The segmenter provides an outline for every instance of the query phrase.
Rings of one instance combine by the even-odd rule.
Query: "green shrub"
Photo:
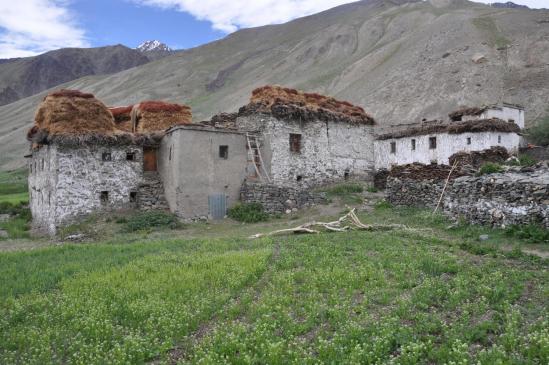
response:
[[[486,162],[488,163],[483,164],[480,169],[477,175],[479,176],[482,175],[502,172],[503,170],[502,166],[496,163]]]
[[[176,216],[171,213],[160,211],[148,211],[142,212],[128,218],[125,224],[125,229],[130,232],[138,231],[143,230],[148,230],[154,228],[168,228],[173,229],[180,228],[182,225]]]
[[[349,194],[358,193],[362,193],[363,191],[363,186],[359,184],[353,183],[348,183],[344,184],[337,185],[328,188],[324,191],[330,196],[343,196]]]
[[[539,225],[533,224],[527,225],[513,225],[506,228],[505,233],[508,236],[517,238],[525,240],[531,243],[549,243],[549,230],[544,228]]]
[[[376,187],[372,186],[367,188],[367,192],[372,193],[377,193],[379,191]]]
[[[528,129],[527,132],[529,140],[535,143],[540,145],[545,146],[549,145],[549,115],[537,122],[535,126]]]
[[[519,155],[518,157],[518,161],[516,160],[512,160],[507,163],[508,165],[513,166],[520,166],[527,167],[535,165],[537,162],[534,158],[528,155]]]
[[[264,221],[268,220],[269,216],[264,210],[262,205],[258,203],[248,203],[244,204],[238,204],[228,210],[228,216],[233,219],[237,221],[248,223],[252,223]]]
[[[375,204],[374,209],[379,210],[389,209],[393,207],[392,206],[388,201],[384,200],[381,200],[376,203]]]

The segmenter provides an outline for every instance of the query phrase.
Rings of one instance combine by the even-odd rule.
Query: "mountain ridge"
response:
[[[217,113],[234,111],[248,102],[251,91],[256,87],[268,84],[278,84],[312,92],[327,94],[363,107],[384,127],[443,117],[458,107],[497,103],[503,101],[525,105],[528,123],[546,114],[545,101],[549,96],[546,86],[549,80],[549,12],[541,10],[515,9],[497,9],[463,0],[432,0],[428,2],[399,0],[371,0],[347,4],[321,13],[294,20],[282,25],[272,25],[240,30],[222,39],[196,48],[185,50],[168,57],[108,76],[88,76],[61,86],[94,93],[108,105],[127,105],[148,99],[160,99],[192,105],[196,121],[207,119]],[[8,151],[0,156],[0,168],[19,166],[26,145],[23,136],[34,109],[45,92],[0,108],[0,114],[5,117],[0,123],[0,150]]]

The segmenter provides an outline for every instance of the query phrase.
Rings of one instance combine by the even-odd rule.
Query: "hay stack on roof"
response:
[[[46,96],[40,105],[35,116],[35,132],[41,130],[50,135],[66,135],[103,134],[107,135],[116,133],[116,129],[113,117],[111,113],[105,105],[91,94],[85,93],[75,90],[59,90]]]
[[[131,116],[131,112],[133,108],[133,105],[128,105],[130,106],[110,107],[109,109],[112,114],[114,118],[115,124],[117,129],[127,132],[132,132],[133,130]]]
[[[131,117],[133,128],[133,132],[140,133],[162,132],[176,125],[192,124],[192,115],[191,108],[185,105],[176,104],[159,101],[145,101],[133,106],[131,113]]]
[[[374,119],[364,111],[364,109],[345,101],[339,101],[334,98],[314,93],[306,93],[293,89],[276,86],[266,86],[255,89],[252,93],[249,105],[241,109],[241,114],[247,114],[255,112],[269,113],[279,118],[286,119],[314,120],[337,121],[360,124],[375,124]]]

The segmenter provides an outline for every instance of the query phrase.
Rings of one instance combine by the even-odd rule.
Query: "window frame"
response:
[[[429,148],[430,150],[434,150],[437,149],[437,137],[435,136],[431,137],[429,137]]]
[[[289,133],[289,149],[291,153],[300,154],[302,153],[302,134],[298,133]]]
[[[390,153],[392,154],[396,154],[396,141],[392,141],[391,143],[390,141]]]
[[[416,139],[411,139],[411,150],[414,151],[416,150]]]
[[[219,145],[218,154],[219,158],[224,160],[228,160],[229,156],[229,146],[227,145]]]
[[[112,153],[110,152],[102,152],[101,158],[102,160],[102,162],[111,162],[112,160]]]

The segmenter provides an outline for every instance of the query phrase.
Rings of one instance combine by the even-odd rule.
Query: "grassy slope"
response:
[[[504,254],[495,244],[504,240],[500,232],[468,227],[447,230],[445,219],[416,210],[381,208],[361,216],[367,222],[399,222],[429,229],[418,232],[350,233],[287,237],[250,241],[241,237],[252,233],[299,222],[306,218],[256,225],[221,224],[192,226],[182,231],[162,231],[143,236],[115,233],[106,243],[56,247],[25,252],[0,253],[0,276],[4,281],[0,295],[0,363],[105,363],[139,363],[150,360],[197,363],[219,363],[226,359],[233,363],[301,363],[326,362],[368,363],[393,361],[397,363],[494,363],[499,359],[512,363],[547,363],[549,358],[547,261],[524,256],[518,249]],[[192,234],[236,237],[196,240],[181,238]],[[473,239],[486,232],[490,233],[492,241],[482,245]],[[112,243],[138,241],[131,244]]]

